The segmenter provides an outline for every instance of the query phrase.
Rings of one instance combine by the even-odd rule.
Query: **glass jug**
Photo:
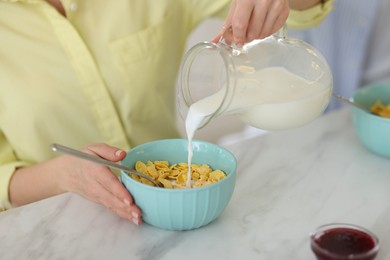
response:
[[[178,109],[182,118],[192,122],[192,127],[198,129],[203,127],[214,117],[225,114],[237,115],[244,123],[260,129],[269,130],[289,129],[303,125],[313,120],[323,112],[330,101],[333,84],[333,78],[329,67],[324,57],[310,45],[300,40],[286,37],[286,27],[283,27],[280,31],[264,39],[251,41],[240,48],[226,44],[223,39],[216,44],[209,42],[198,43],[185,54],[180,70],[178,96]]]

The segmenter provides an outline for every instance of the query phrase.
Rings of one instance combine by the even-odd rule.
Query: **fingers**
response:
[[[225,43],[229,44],[229,45],[233,43],[234,41],[234,39],[232,27],[230,27],[224,31],[223,36]]]
[[[105,159],[115,162],[122,160],[126,155],[126,152],[122,150],[112,146],[102,143],[98,144],[96,144],[90,145],[83,149],[82,150],[98,156]]]
[[[234,0],[231,5],[223,27],[220,33],[212,41],[216,42],[222,34],[226,43],[230,44],[234,42],[237,46],[241,47],[245,43],[257,39],[261,39],[269,36],[279,30],[284,24],[287,19],[289,12],[289,4],[288,0]]]
[[[239,1],[235,4],[235,8],[231,22],[231,25],[233,33],[233,39],[237,46],[240,47],[247,41],[247,31],[250,19],[251,19],[252,11],[254,10],[254,6],[250,3],[254,1],[252,0],[248,0],[244,1]]]
[[[217,43],[220,39],[222,36],[227,44],[231,44],[233,42],[233,38],[231,24],[232,17],[233,17],[236,6],[236,1],[232,1],[227,17],[224,24],[221,29],[217,36],[213,39],[212,38],[212,42]]]
[[[257,39],[259,39],[264,27],[267,20],[267,9],[268,7],[261,3],[257,3],[254,7],[253,11],[252,11],[250,19],[246,36],[246,41],[251,41]]]
[[[129,200],[125,201],[111,193],[113,191],[106,189],[107,184],[100,183],[101,187],[96,195],[96,202],[100,203],[113,212],[122,218],[126,219],[138,225],[142,223],[141,212],[139,208],[134,204],[130,194],[128,194]],[[124,190],[123,186],[122,187]]]
[[[141,223],[141,211],[135,204],[133,199],[130,194],[127,190],[120,182],[116,176],[110,172],[100,175],[97,180],[101,186],[103,191],[100,196],[100,203],[102,204],[122,217],[128,219],[138,225]]]
[[[221,39],[222,35],[223,34],[218,34],[210,41],[213,43],[219,43],[217,42]]]
[[[134,202],[132,197],[125,187],[121,183],[118,178],[108,167],[81,159],[65,155],[63,156],[68,173],[68,177],[70,185],[67,190],[75,192],[91,200],[103,205],[122,218],[127,219],[138,225],[142,223],[141,215],[141,211]],[[104,144],[93,144],[82,149],[83,151],[114,162],[122,160],[126,156],[126,152],[120,149]]]
[[[284,24],[288,16],[289,12],[288,2],[282,1],[275,1],[271,3],[273,4],[269,7],[269,10],[266,15],[262,28],[256,33],[258,33],[257,38],[264,38],[274,33],[280,29]]]

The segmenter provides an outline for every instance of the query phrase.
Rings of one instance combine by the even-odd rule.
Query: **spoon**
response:
[[[347,98],[336,94],[334,93],[332,93],[333,96],[338,99],[348,104],[365,111],[369,113],[371,113],[371,111],[367,109],[367,108],[360,104],[350,100],[350,99]]]
[[[138,172],[133,169],[104,159],[96,156],[91,155],[87,153],[83,152],[58,144],[52,144],[51,146],[52,150],[56,152],[60,152],[64,153],[87,160],[100,164],[121,170],[138,176],[146,179],[150,181],[158,187],[162,187],[162,184],[149,176],[145,174]]]

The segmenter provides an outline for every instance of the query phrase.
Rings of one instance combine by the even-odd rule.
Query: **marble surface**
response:
[[[353,130],[349,109],[345,109],[324,115],[308,125],[297,129],[271,133],[233,144],[227,147],[236,155],[238,162],[238,175],[236,187],[231,201],[222,215],[215,222],[196,230],[179,232],[163,230],[145,224],[138,226],[117,217],[101,206],[74,194],[65,194],[0,213],[0,231],[1,259],[170,259],[235,259],[296,260],[315,259],[310,249],[309,240],[309,233],[319,225],[334,222],[345,222],[361,225],[373,231],[381,240],[381,248],[377,259],[390,259],[390,160],[374,155],[361,146]]]

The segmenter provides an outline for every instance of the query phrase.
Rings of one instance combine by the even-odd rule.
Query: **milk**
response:
[[[243,121],[248,124],[255,127],[266,130],[287,129],[299,126],[311,121],[323,112],[329,101],[331,93],[331,87],[315,82],[311,82],[294,74],[283,68],[279,67],[270,67],[259,71],[248,74],[248,78],[243,77],[236,80],[236,88],[231,92],[232,100],[230,104],[223,113],[228,114],[235,114]],[[225,97],[226,89],[222,88],[221,90],[214,94],[198,101],[190,106],[185,122],[188,141],[188,165],[189,169],[187,177],[187,187],[189,187],[191,180],[191,163],[193,154],[192,147],[192,140],[196,130],[204,124],[217,110]]]

